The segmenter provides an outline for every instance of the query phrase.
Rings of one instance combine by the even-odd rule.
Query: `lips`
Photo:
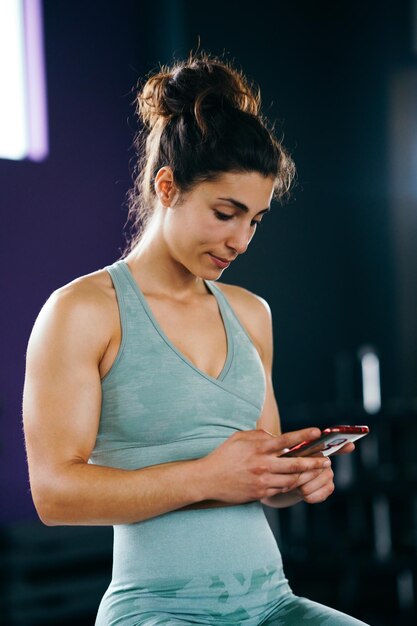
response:
[[[209,252],[208,254],[215,265],[216,265],[222,269],[223,269],[229,265],[235,259],[225,259],[219,256],[217,256]]]
[[[232,262],[235,259],[229,259],[223,258],[219,256],[215,255],[211,253],[210,252],[211,256],[212,256],[223,262],[228,263]]]

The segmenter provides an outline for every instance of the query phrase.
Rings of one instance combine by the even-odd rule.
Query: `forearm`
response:
[[[205,473],[197,460],[181,461],[152,466],[137,470],[125,470],[83,463],[73,463],[64,470],[55,473],[53,478],[44,479],[44,487],[35,489],[33,495],[38,514],[46,525],[109,525],[139,522],[204,500],[209,496],[205,491]]]
[[[261,499],[260,502],[265,505],[275,508],[284,508],[292,506],[302,501],[302,497],[295,492],[281,494],[268,498]],[[238,503],[231,503],[215,500],[203,500],[184,507],[178,510],[185,510],[198,509],[222,507],[234,506]],[[255,502],[253,500],[247,502]]]
[[[265,505],[275,508],[284,508],[292,506],[302,501],[302,497],[295,491],[283,494],[278,494],[275,496],[268,498],[261,499],[260,502]],[[184,507],[178,510],[185,510],[198,509],[222,507],[234,506],[238,505],[235,503],[231,503],[215,500],[204,500]],[[247,502],[254,502],[254,500]]]
[[[48,455],[28,453],[30,475],[33,499],[40,518],[46,525],[113,525],[139,522],[173,511],[188,508],[214,508],[259,501],[268,506],[276,508],[290,506],[301,500],[291,483],[292,491],[283,495],[262,499],[267,488],[262,475],[266,460],[284,448],[305,437],[305,431],[297,431],[276,439],[256,430],[233,434],[205,457],[156,465],[136,470],[126,470],[89,464],[80,458],[65,462],[49,459]],[[324,462],[321,458],[284,459],[272,458],[271,488],[287,487],[290,475],[309,476],[314,489],[309,501],[315,502],[314,493],[319,489],[319,496],[323,496],[323,480],[316,484],[313,479],[323,472]],[[255,451],[261,440],[263,444],[264,452]],[[332,479],[328,474],[324,484]]]

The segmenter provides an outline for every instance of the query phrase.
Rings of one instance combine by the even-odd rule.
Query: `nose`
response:
[[[245,224],[237,224],[236,227],[230,235],[229,235],[227,243],[228,247],[232,248],[237,254],[242,254],[246,251],[251,240],[253,236],[254,232],[252,232],[250,226],[249,227]]]

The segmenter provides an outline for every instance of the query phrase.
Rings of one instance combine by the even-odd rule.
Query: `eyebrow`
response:
[[[221,197],[216,199],[224,201],[231,203],[234,207],[248,214],[249,210],[248,206],[241,202],[233,198],[223,198]],[[257,215],[262,213],[270,212],[270,207],[267,207],[267,208],[260,211],[255,215]]]

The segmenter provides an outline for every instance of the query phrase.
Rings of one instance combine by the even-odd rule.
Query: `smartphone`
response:
[[[320,452],[325,456],[330,456],[343,447],[346,443],[355,441],[369,433],[369,427],[364,425],[356,426],[341,425],[327,428],[323,430],[319,438],[308,442],[304,441],[291,448],[288,452],[282,455],[284,457],[309,456]]]

